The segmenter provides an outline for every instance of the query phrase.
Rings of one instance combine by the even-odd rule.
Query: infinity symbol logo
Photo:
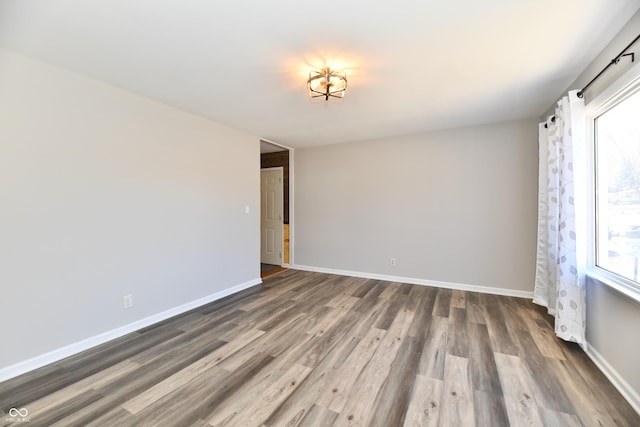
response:
[[[27,417],[29,412],[28,411],[26,408],[17,409],[15,408],[11,408],[9,411],[9,415],[12,417],[23,417],[21,418]]]

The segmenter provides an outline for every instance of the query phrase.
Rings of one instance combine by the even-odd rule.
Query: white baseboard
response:
[[[591,344],[587,343],[586,353],[594,363],[603,373],[634,409],[640,415],[640,394],[629,385],[624,379],[608,362]]]
[[[0,369],[0,382],[7,380],[31,371],[102,344],[130,333],[201,306],[262,283],[262,279],[258,278],[235,286],[198,299],[150,316],[126,325],[100,334],[66,346],[13,365]]]
[[[444,288],[491,294],[517,297],[533,299],[533,291],[522,291],[503,288],[481,286],[429,280],[372,273],[333,269],[328,268],[291,264],[288,268],[307,271],[349,276],[388,281]]]

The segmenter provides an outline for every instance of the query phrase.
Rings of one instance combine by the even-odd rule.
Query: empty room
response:
[[[640,5],[637,0],[338,1],[70,0],[0,0],[0,426],[640,426],[640,275]]]

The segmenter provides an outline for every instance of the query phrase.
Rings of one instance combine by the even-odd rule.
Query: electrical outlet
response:
[[[396,265],[396,259],[392,257],[392,258],[389,259],[389,264],[391,267],[395,267]]]
[[[123,298],[123,309],[127,309],[132,307],[133,303],[133,298],[131,294],[127,295],[124,295]]]

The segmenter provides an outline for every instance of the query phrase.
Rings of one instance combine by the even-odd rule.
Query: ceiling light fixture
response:
[[[346,73],[333,70],[331,70],[329,66],[318,71],[310,71],[307,83],[309,94],[312,98],[324,97],[326,101],[330,97],[343,98],[347,87],[347,82]]]

